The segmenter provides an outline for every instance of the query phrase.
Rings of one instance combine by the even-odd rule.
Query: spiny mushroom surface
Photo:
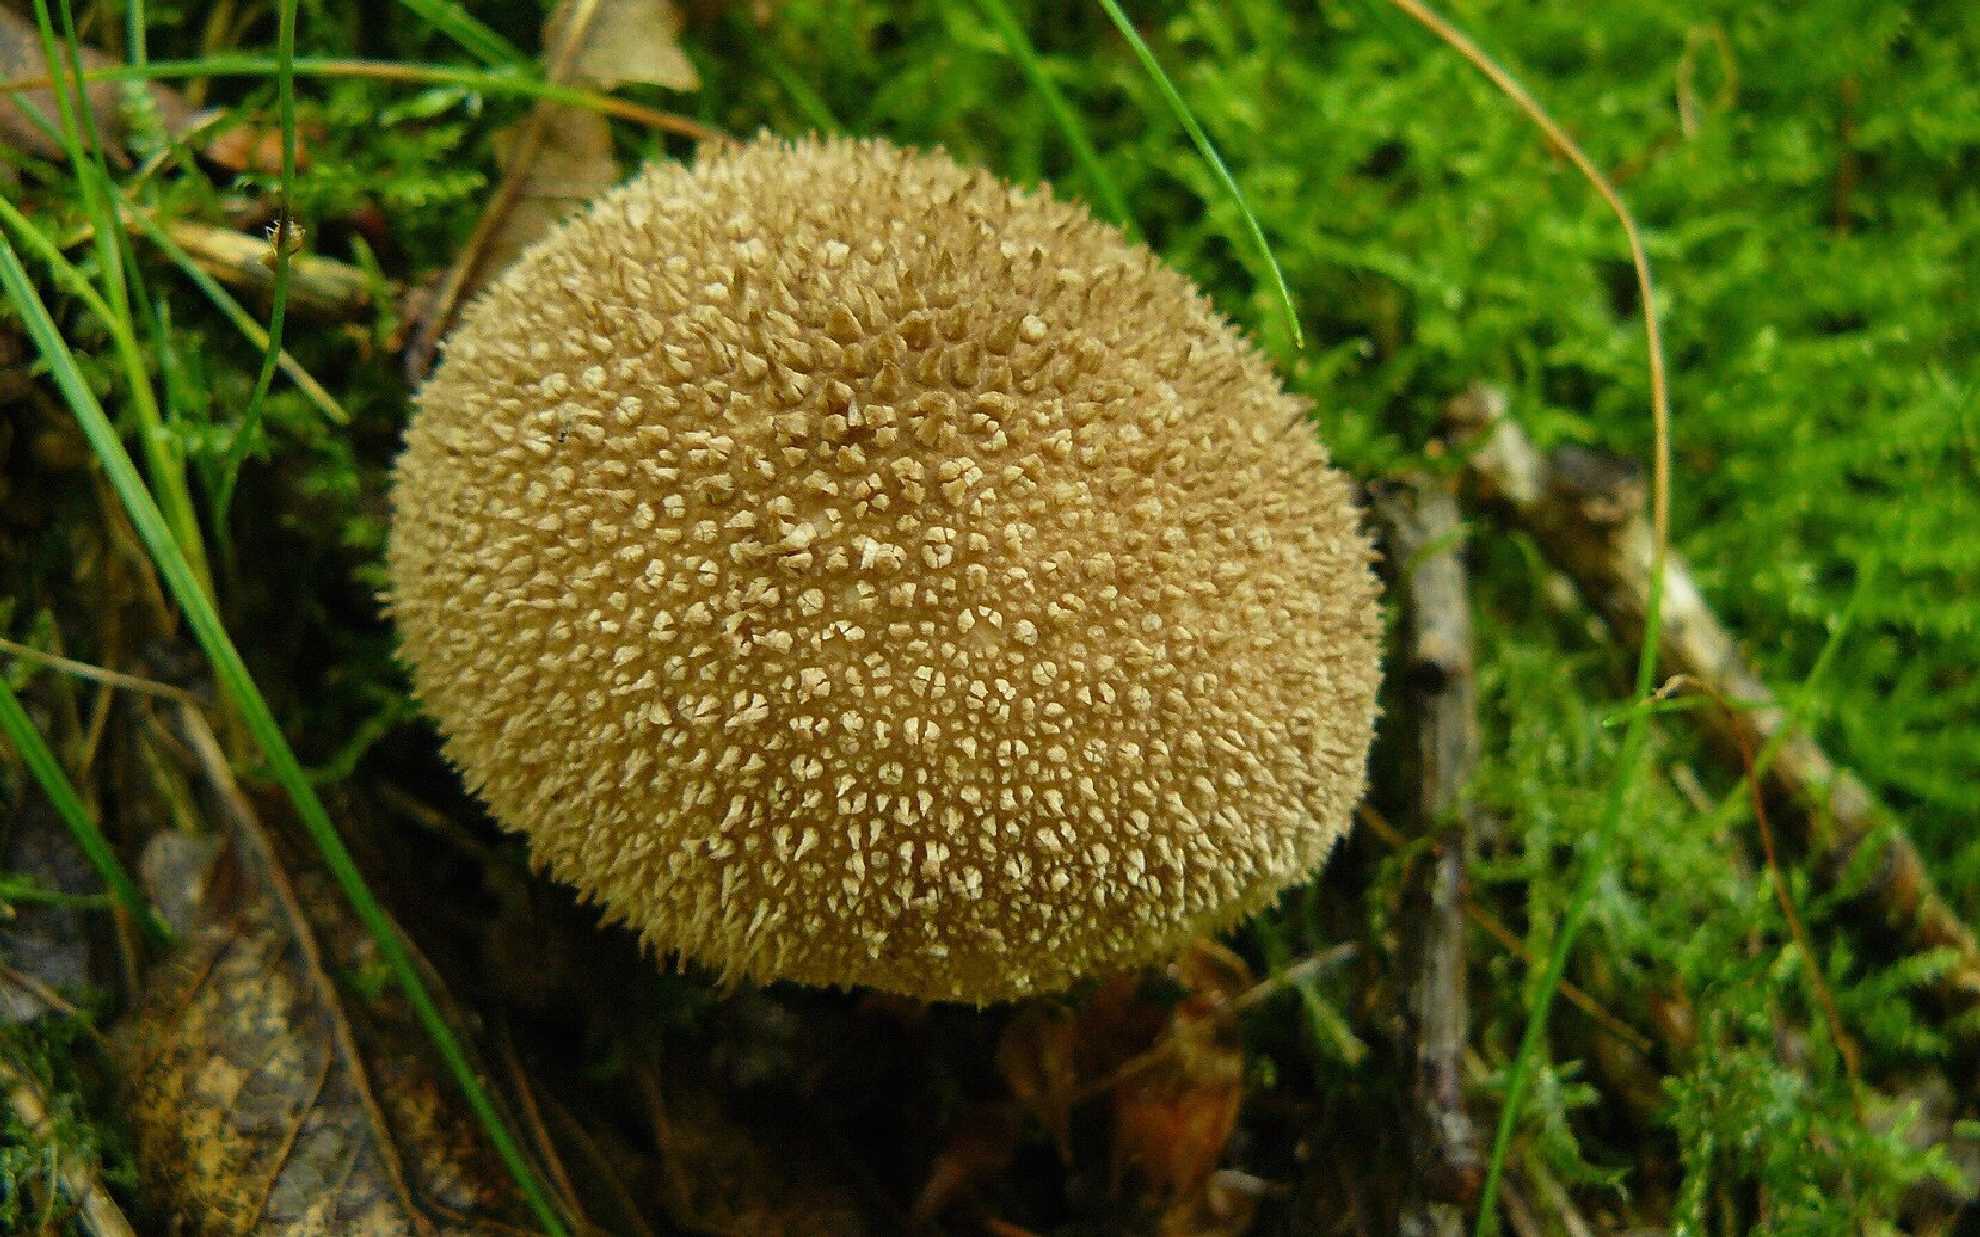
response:
[[[761,142],[647,170],[534,247],[472,307],[420,397],[394,483],[390,600],[417,690],[474,790],[550,871],[594,898],[658,949],[740,975],[980,1002],[1063,988],[1084,974],[1140,963],[1256,910],[1324,861],[1361,793],[1379,670],[1377,587],[1350,493],[1266,363],[1186,280],[1083,210],[928,154],[870,141]]]

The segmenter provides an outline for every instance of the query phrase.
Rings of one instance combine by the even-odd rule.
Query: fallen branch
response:
[[[1404,1051],[1412,1057],[1409,1126],[1411,1170],[1406,1227],[1422,1234],[1462,1231],[1461,1207],[1474,1204],[1483,1180],[1483,1164],[1477,1133],[1463,1099],[1462,1060],[1469,1031],[1463,917],[1470,830],[1464,797],[1479,751],[1468,578],[1459,550],[1461,535],[1457,502],[1448,489],[1427,478],[1411,478],[1383,488],[1375,496],[1375,510],[1384,525],[1404,614],[1403,684],[1417,744],[1415,780],[1420,789],[1414,813],[1417,834],[1432,840],[1431,850],[1410,869],[1402,894],[1404,931],[1399,962],[1404,988]]]
[[[1876,869],[1858,896],[1903,949],[1950,951],[1955,961],[1936,980],[1937,993],[1960,1014],[1980,1010],[1980,941],[1936,888],[1922,858],[1903,830],[1850,771],[1839,768],[1811,737],[1791,729],[1787,713],[1710,609],[1684,561],[1673,555],[1666,564],[1662,589],[1661,664],[1672,674],[1689,676],[1713,695],[1744,707],[1694,712],[1712,740],[1737,760],[1739,751],[1773,751],[1760,770],[1765,793],[1788,808],[1798,841],[1828,884],[1840,882],[1868,845],[1876,851]],[[1543,456],[1505,412],[1505,396],[1482,386],[1453,401],[1445,416],[1456,435],[1469,438],[1466,469],[1482,495],[1534,536],[1548,556],[1565,570],[1623,639],[1640,642],[1649,595],[1652,541],[1639,480],[1608,458],[1574,448]]]
[[[273,248],[267,238],[186,219],[163,220],[166,234],[219,282],[265,297],[273,292],[274,272],[269,260]],[[373,310],[374,281],[362,267],[300,252],[291,258],[288,302],[298,313],[326,320],[360,319]]]

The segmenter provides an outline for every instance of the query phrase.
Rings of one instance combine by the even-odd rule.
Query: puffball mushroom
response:
[[[394,478],[389,600],[418,693],[473,790],[549,871],[595,899],[662,953],[699,960],[731,978],[786,979],[980,1003],[1063,988],[1083,975],[1143,963],[1254,911],[1323,862],[1362,792],[1379,672],[1377,585],[1350,492],[1266,362],[1189,282],[1082,209],[928,154],[873,141],[763,141],[649,169],[534,246],[470,308],[419,401]]]

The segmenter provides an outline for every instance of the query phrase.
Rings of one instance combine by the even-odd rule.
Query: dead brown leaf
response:
[[[607,91],[630,82],[650,83],[678,91],[695,91],[701,84],[696,70],[679,45],[682,18],[670,0],[563,0],[544,28],[544,46],[549,50],[563,46],[573,20],[579,23],[582,32],[572,52],[570,80],[587,82]]]
[[[59,114],[53,92],[47,87],[0,96],[0,143],[43,157],[57,157],[63,152],[32,119],[32,109],[57,126]],[[8,8],[0,8],[0,80],[42,80],[51,76],[36,24]],[[125,125],[121,102],[122,84],[112,82],[92,83],[85,92],[92,118],[107,145],[120,152]],[[155,83],[146,88],[167,133],[181,134],[196,124],[197,110],[177,92]],[[94,48],[82,48],[82,62],[85,70],[105,67],[113,62]]]
[[[405,357],[408,377],[417,384],[430,368],[439,343],[461,306],[557,222],[620,178],[607,120],[597,112],[540,102],[507,139],[503,179],[415,329]],[[544,26],[545,72],[550,81],[609,89],[628,82],[647,82],[678,90],[698,89],[699,77],[678,44],[681,19],[671,0],[562,0]]]
[[[1148,1066],[1127,1072],[1112,1090],[1114,1129],[1111,1174],[1116,1185],[1138,1180],[1152,1199],[1172,1213],[1196,1208],[1234,1128],[1243,1094],[1243,1050],[1234,1029],[1221,1016],[1223,1006],[1250,986],[1250,975],[1241,960],[1224,948],[1203,940],[1185,950],[1173,969],[1188,994],[1174,1009],[1164,1036],[1164,1050],[1150,1056]]]
[[[481,268],[485,273],[467,295],[512,263],[529,245],[547,233],[561,219],[615,183],[619,177],[608,124],[600,115],[569,108],[553,108],[543,116],[538,146],[514,202],[485,245]],[[506,168],[514,165],[521,126],[498,136],[498,156]]]
[[[217,131],[201,148],[201,156],[220,167],[235,172],[252,172],[270,175],[280,173],[283,135],[278,127],[235,125]],[[322,139],[322,127],[305,125],[299,128],[295,167],[300,171],[310,167],[308,148],[311,141]]]
[[[137,1006],[111,1039],[147,1201],[176,1226],[203,1233],[514,1233],[526,1230],[527,1212],[425,1053],[425,1042],[395,989],[364,997],[351,990],[379,983],[373,942],[351,919],[326,879],[314,873],[293,886],[213,744],[189,723],[187,740],[201,759],[220,813],[233,818],[237,836],[223,851],[187,834],[163,833],[154,839],[141,866],[147,880],[175,883],[148,891],[157,905],[174,909],[182,943],[150,976]]]
[[[1185,948],[1168,969],[1183,994],[1171,1004],[1151,995],[1136,976],[1122,976],[1101,986],[1076,1012],[1041,1003],[1020,1011],[1006,1026],[996,1061],[1010,1094],[1046,1128],[1069,1167],[1073,1161],[1072,1117],[1079,1103],[1105,1095],[1109,1120],[1108,1173],[1117,1193],[1132,1191],[1134,1207],[1150,1216],[1157,1232],[1177,1235],[1237,1234],[1248,1228],[1256,1199],[1216,1172],[1236,1123],[1243,1096],[1244,1053],[1230,1013],[1234,1003],[1254,985],[1244,962],[1224,947],[1203,939]]]

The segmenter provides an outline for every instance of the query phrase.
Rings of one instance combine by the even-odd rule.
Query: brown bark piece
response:
[[[1464,1228],[1459,1207],[1475,1200],[1484,1176],[1477,1133],[1463,1099],[1462,1061],[1469,1030],[1463,921],[1466,863],[1472,846],[1465,794],[1479,751],[1468,576],[1460,552],[1462,541],[1458,504],[1449,489],[1428,478],[1415,476],[1378,492],[1374,506],[1386,530],[1404,615],[1404,692],[1416,741],[1416,832],[1433,843],[1405,878],[1400,968],[1403,972],[1405,1051],[1411,1054],[1410,1187],[1403,1223],[1411,1233],[1455,1234]]]

